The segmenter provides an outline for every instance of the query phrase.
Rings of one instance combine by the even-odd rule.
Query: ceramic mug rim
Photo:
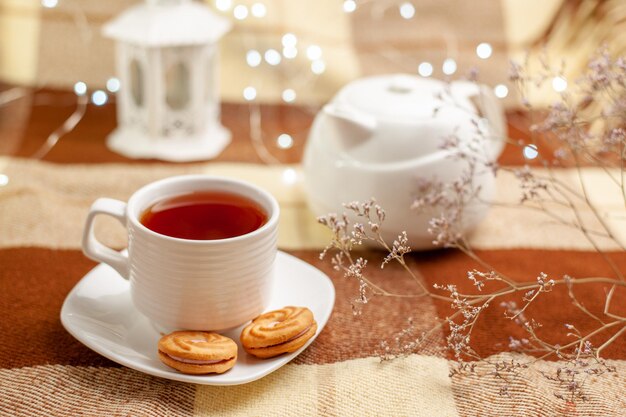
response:
[[[275,227],[278,222],[280,209],[277,201],[273,195],[261,188],[249,182],[226,177],[200,174],[195,174],[191,175],[184,175],[174,176],[155,181],[148,184],[135,191],[128,201],[126,211],[127,219],[135,228],[148,235],[155,238],[175,243],[197,246],[202,245],[221,245],[231,243],[235,243],[254,238]],[[137,214],[148,207],[140,207],[139,210],[135,210],[135,206],[139,205],[139,201],[143,195],[155,189],[171,183],[182,183],[192,181],[205,181],[208,183],[226,183],[232,185],[239,189],[244,188],[251,190],[260,195],[261,199],[249,196],[235,190],[227,189],[227,191],[250,199],[266,208],[264,203],[268,203],[269,208],[268,219],[265,224],[251,232],[242,235],[221,239],[199,240],[179,238],[158,233],[148,228],[140,222]],[[176,195],[174,192],[163,196],[165,198]],[[211,190],[211,187],[206,187],[207,190]],[[259,201],[263,199],[267,201]]]

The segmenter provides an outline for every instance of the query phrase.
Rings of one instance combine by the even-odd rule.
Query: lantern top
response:
[[[168,1],[150,1],[140,4],[128,9],[111,21],[107,22],[103,28],[104,36],[120,41],[148,47],[158,47],[203,44],[217,42],[231,27],[230,21],[213,13],[208,7],[188,0]]]

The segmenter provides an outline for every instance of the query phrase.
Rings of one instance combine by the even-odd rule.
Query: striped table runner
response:
[[[249,416],[357,415],[362,416],[512,416],[601,416],[622,415],[626,405],[626,340],[619,340],[605,352],[619,372],[585,380],[588,401],[569,404],[553,395],[562,388],[540,375],[559,366],[558,362],[540,361],[533,372],[524,373],[509,384],[509,396],[499,396],[500,384],[496,378],[449,377],[451,363],[444,349],[445,332],[433,334],[421,350],[405,358],[381,363],[378,356],[380,340],[393,338],[411,316],[417,332],[427,330],[437,316],[446,317],[450,309],[443,303],[374,299],[359,318],[353,316],[350,303],[357,293],[357,285],[334,272],[328,262],[318,260],[319,250],[328,243],[328,235],[306,208],[299,165],[273,166],[250,163],[253,159],[178,165],[121,161],[110,163],[104,157],[95,164],[80,159],[80,143],[73,150],[77,162],[52,163],[17,157],[0,158],[0,172],[8,176],[10,183],[0,188],[0,402],[0,416],[100,415]],[[266,188],[278,198],[282,212],[279,247],[328,273],[337,289],[337,300],[330,321],[315,343],[294,361],[259,381],[234,387],[197,386],[152,377],[117,365],[93,352],[71,337],[60,324],[59,312],[67,293],[95,265],[80,252],[80,236],[90,202],[102,196],[126,200],[138,187],[157,179],[185,173],[207,173],[245,179]],[[612,274],[600,256],[574,232],[528,209],[495,207],[470,238],[479,255],[517,279],[532,280],[540,272],[559,277],[565,273],[580,277]],[[448,282],[467,287],[466,271],[476,267],[474,262],[454,250],[412,254],[408,261],[426,285]],[[495,360],[509,360],[512,354],[506,352],[509,335],[521,335],[514,325],[502,318],[502,311],[496,307],[476,326],[474,343],[480,353]],[[583,177],[593,185],[593,201],[606,214],[613,232],[624,239],[624,210],[614,195],[607,194],[601,173],[587,168]],[[531,310],[548,330],[564,334],[563,324],[572,317],[567,294],[556,291]],[[415,284],[405,278],[401,269],[393,266],[383,272],[370,268],[373,279],[396,291],[413,291]],[[124,231],[117,223],[98,218],[97,232],[108,245],[120,248],[125,245]],[[516,182],[510,174],[498,177],[498,202],[516,203]],[[605,288],[599,284],[578,297],[589,308],[600,308]],[[626,270],[626,256],[608,242],[598,243],[622,270]],[[299,179],[295,184],[282,181],[284,169],[294,169]],[[571,172],[565,169],[557,173],[566,181],[574,181]],[[383,254],[368,250],[363,256],[379,259]],[[246,148],[246,142],[238,139],[233,146]],[[57,152],[51,159],[65,157]]]

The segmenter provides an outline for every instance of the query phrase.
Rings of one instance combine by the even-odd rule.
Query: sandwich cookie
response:
[[[190,331],[177,331],[161,337],[158,343],[158,352],[160,360],[167,365],[185,374],[225,373],[235,365],[237,358],[237,344],[230,338],[212,332]]]
[[[268,312],[259,316],[243,329],[240,340],[247,353],[264,359],[295,351],[304,345],[317,332],[317,324],[311,311],[305,307],[288,306],[278,310]]]

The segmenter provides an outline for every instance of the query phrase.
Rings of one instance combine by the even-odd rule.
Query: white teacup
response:
[[[147,185],[135,192],[127,203],[109,198],[100,198],[93,203],[86,221],[82,243],[83,252],[90,258],[108,264],[129,282],[134,306],[149,319],[158,330],[165,331],[179,329],[220,331],[238,326],[260,314],[269,303],[277,244],[279,205],[273,196],[252,184],[232,179],[200,175],[191,175],[167,178]],[[162,199],[196,191],[225,191],[246,197],[257,203],[267,213],[267,221],[259,228],[247,234],[226,239],[210,240],[187,240],[159,234],[145,227],[139,220],[142,213],[153,204]],[[128,235],[128,252],[119,252],[103,245],[94,237],[93,222],[97,214],[111,215],[127,227]]]

